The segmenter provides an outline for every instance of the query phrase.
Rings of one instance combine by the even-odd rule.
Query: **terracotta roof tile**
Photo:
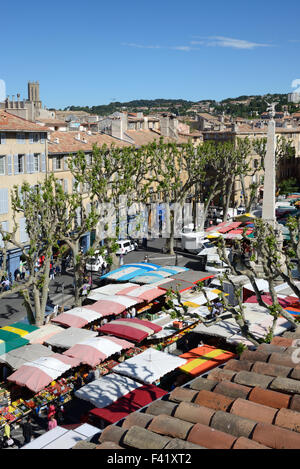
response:
[[[205,448],[190,442],[178,439],[179,438],[173,438],[164,448],[164,450],[179,449],[183,449],[187,450],[192,449],[207,449]]]
[[[274,379],[270,385],[270,389],[277,391],[284,392],[290,394],[300,394],[300,382],[289,378],[278,377]]]
[[[284,347],[288,347],[292,345],[293,341],[293,339],[291,338],[282,337],[278,336],[276,336],[272,339],[271,344],[282,346]]]
[[[247,418],[240,417],[236,415],[221,411],[217,411],[212,418],[210,426],[215,429],[221,431],[226,432],[236,437],[245,436],[243,437],[249,438],[253,431],[253,430],[258,423]]]
[[[254,441],[244,437],[239,437],[235,442],[233,446],[233,449],[244,449],[248,450],[253,449],[272,449],[258,443]]]
[[[146,411],[147,415],[148,413],[153,415],[156,416],[161,414],[172,415],[175,410],[177,406],[177,404],[172,402],[160,400],[158,400],[153,402],[147,407]]]
[[[189,422],[184,421],[174,417],[171,417],[167,415],[161,414],[153,419],[148,427],[148,430],[157,433],[164,435],[182,439],[184,440],[187,439],[188,434],[193,426],[193,424]]]
[[[300,431],[300,414],[299,412],[288,409],[280,409],[276,415],[276,417],[274,423],[275,425],[291,430],[295,431],[299,433]]]
[[[285,354],[273,352],[270,356],[269,361],[269,363],[271,363],[288,367],[293,368],[295,367],[295,363],[291,357],[290,355],[283,353]]]
[[[288,408],[292,396],[283,393],[270,390],[263,389],[258,387],[254,387],[250,393],[248,397],[249,401],[251,401],[271,407],[278,409],[283,408]],[[299,407],[300,409],[300,402]]]
[[[231,359],[225,364],[224,369],[238,372],[239,371],[250,371],[251,367],[253,366],[253,362],[246,360],[241,360]]]
[[[134,412],[130,414],[124,419],[122,426],[122,428],[127,429],[135,425],[140,427],[147,428],[147,427],[154,417],[155,416],[148,413],[147,414],[142,412]]]
[[[257,348],[258,351],[265,351],[270,353],[271,354],[273,352],[278,352],[280,353],[285,351],[287,347],[286,346],[273,344],[263,343],[264,344],[260,344]]]
[[[85,132],[65,131],[51,131],[50,134],[50,140],[48,140],[48,151],[49,155],[60,153],[65,154],[73,153],[77,153],[78,151],[91,152],[95,143],[98,147],[102,147],[105,143],[109,148],[112,145],[119,147],[130,146],[130,144],[124,141],[115,138],[108,135],[99,133],[90,135]],[[78,133],[80,134],[80,140],[77,139]],[[58,143],[55,143],[56,139],[58,139]],[[41,130],[42,127],[39,126]],[[84,139],[86,143],[82,140]]]
[[[133,426],[126,433],[124,440],[124,444],[127,446],[138,449],[162,449],[172,440],[165,436],[154,433],[141,427]]]
[[[99,443],[103,443],[105,441],[110,441],[119,444],[122,440],[127,430],[117,426],[113,425],[108,425],[102,432],[99,438]]]
[[[271,354],[269,352],[262,350],[257,350],[253,351],[249,350],[245,350],[241,355],[240,360],[244,360],[252,362],[258,361],[263,362],[267,362]]]
[[[101,444],[97,445],[96,447],[97,451],[98,449],[102,450],[123,449],[125,449],[114,442],[108,441],[106,441]]]
[[[211,419],[215,412],[214,410],[194,403],[181,402],[178,406],[175,412],[174,417],[190,422],[195,423],[200,423],[209,426]]]
[[[197,423],[193,427],[188,436],[188,441],[199,445],[209,449],[231,449],[236,439],[236,438],[229,434],[225,432],[219,431],[213,428]]]
[[[223,382],[218,383],[216,387],[214,388],[214,392],[216,392],[220,394],[234,398],[242,398],[247,399],[248,396],[252,388],[250,387],[226,381],[221,381]]]
[[[251,417],[251,421],[252,420],[263,423],[273,423],[276,414],[277,414],[278,410],[268,406],[264,405],[245,400],[246,399],[237,398],[230,409],[230,413],[237,415],[241,417],[247,418]]]
[[[276,377],[277,376],[287,377],[291,372],[292,368],[274,364],[273,363],[255,362],[252,368],[252,371],[261,374],[263,374]]]
[[[273,380],[274,378],[270,376],[262,375],[257,373],[244,371],[240,371],[242,372],[238,372],[234,378],[234,382],[236,383],[254,387],[257,386],[263,388],[268,388],[268,387]]]
[[[295,394],[295,395],[290,398],[290,402],[288,408],[295,411],[300,412],[300,395]]]
[[[210,391],[211,390],[215,387],[218,382],[219,381],[213,381],[212,379],[208,380],[208,379],[201,377],[199,377],[193,381],[190,385],[190,388],[194,390],[200,390],[205,389]]]
[[[234,371],[223,369],[214,369],[208,374],[207,379],[210,380],[218,381],[219,382],[224,380],[233,381],[234,378],[236,374],[236,372]]]
[[[253,434],[252,439],[257,442],[275,449],[300,449],[300,434],[280,427],[275,426],[270,424],[258,423],[254,430]]]
[[[183,402],[181,401],[188,402],[192,402],[196,397],[198,393],[196,391],[184,388],[178,387],[171,392],[169,397],[170,401],[179,402]]]
[[[229,408],[234,401],[235,400],[231,398],[218,393],[204,390],[199,391],[199,392],[195,401],[195,403],[215,410],[221,410],[225,411],[229,409]]]

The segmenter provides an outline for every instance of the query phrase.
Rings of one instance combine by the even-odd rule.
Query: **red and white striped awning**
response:
[[[90,366],[95,366],[116,353],[129,348],[134,347],[134,344],[125,340],[119,338],[107,336],[103,337],[96,337],[90,338],[79,343],[75,345],[68,350],[64,352],[64,355],[78,359],[82,364],[86,364]]]
[[[88,306],[81,307],[76,307],[72,309],[60,314],[52,319],[52,322],[66,326],[73,327],[81,328],[90,323],[100,318],[105,315],[95,311]]]
[[[71,368],[76,367],[80,365],[80,360],[59,354],[54,354],[47,357],[42,357],[31,362],[28,362],[21,367],[7,378],[8,381],[13,382],[20,386],[27,388],[34,392],[38,392],[50,384],[54,380],[62,375]]]

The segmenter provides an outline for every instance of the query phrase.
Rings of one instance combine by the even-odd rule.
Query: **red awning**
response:
[[[121,319],[115,320],[108,323],[99,328],[99,330],[101,333],[114,335],[118,337],[134,341],[135,342],[140,342],[152,334],[161,331],[162,327],[152,323],[150,321],[137,319],[123,318]]]
[[[144,385],[123,396],[113,403],[106,407],[101,409],[97,408],[91,410],[89,414],[98,418],[100,418],[111,424],[115,423],[125,417],[129,414],[147,405],[153,401],[168,393],[155,385]]]
[[[267,294],[263,295],[262,294],[262,299],[266,304],[271,305],[273,304],[272,297],[271,299],[271,295]],[[287,298],[282,298],[278,297],[278,303],[284,308],[288,307],[290,304],[288,300],[285,299]],[[258,303],[258,301],[256,295],[252,295],[244,302],[247,303]]]
[[[225,233],[234,229],[241,225],[241,222],[235,222],[231,223],[227,226],[221,227],[221,229],[218,229],[216,230],[220,233]]]

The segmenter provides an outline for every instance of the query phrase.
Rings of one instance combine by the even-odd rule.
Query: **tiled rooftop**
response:
[[[181,387],[176,388],[161,399],[153,402],[141,411],[132,413],[117,424],[108,426],[103,430],[95,447],[100,449],[112,445],[127,449],[205,449],[300,449],[300,364],[293,362],[292,353],[298,350],[292,346],[294,338],[299,337],[299,332],[283,337],[275,337],[271,344],[262,344],[254,351],[244,351],[239,359],[231,359],[222,367],[216,368]]]
[[[95,143],[99,147],[105,144],[108,146],[114,145],[120,147],[129,146],[129,144],[123,141],[117,139],[105,134],[94,134],[90,135],[85,132],[78,132],[72,131],[66,132],[58,131],[54,131],[50,133],[50,139],[48,142],[48,150],[49,154],[64,153],[66,154],[74,152],[83,151],[92,151],[93,146]],[[77,138],[80,133],[80,140]],[[55,139],[58,139],[58,143],[56,143]],[[40,130],[42,128],[39,126]],[[86,142],[85,144],[84,139]]]
[[[41,126],[35,123],[14,115],[4,110],[0,110],[0,131],[22,131],[27,132],[25,131],[47,132],[49,129],[45,127],[41,127]]]

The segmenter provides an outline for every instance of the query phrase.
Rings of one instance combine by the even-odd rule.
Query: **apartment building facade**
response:
[[[43,129],[34,123],[11,114],[4,110],[0,110],[0,220],[3,230],[10,231],[13,229],[13,215],[11,203],[11,194],[15,186],[20,188],[25,181],[33,186],[44,180],[47,173],[47,128]],[[21,250],[11,245],[8,254],[8,271],[13,274],[15,270],[19,266],[21,254]],[[18,229],[16,234],[17,241],[25,245],[28,243],[28,238],[25,221],[24,217],[18,216],[17,219]],[[0,246],[3,246],[3,241],[1,237],[0,242]]]

